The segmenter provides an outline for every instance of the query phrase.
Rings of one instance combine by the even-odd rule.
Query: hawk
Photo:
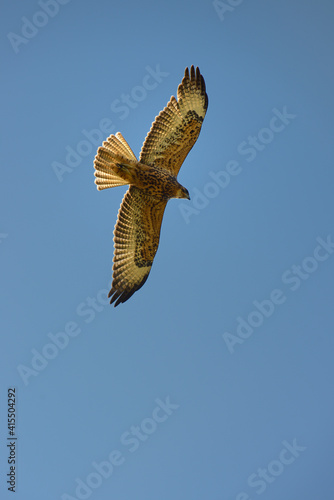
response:
[[[123,185],[130,185],[122,201],[114,231],[113,285],[108,295],[111,304],[115,302],[114,306],[124,303],[138,290],[142,287],[148,278],[159,243],[161,224],[167,202],[172,198],[190,199],[188,190],[177,181],[177,175],[186,157],[198,138],[208,105],[205,83],[198,67],[191,66],[190,71],[186,67],[183,79],[177,90],[177,100],[173,95],[167,105],[155,119],[141,149],[139,161],[120,132],[109,136],[98,149],[94,162],[97,189],[101,190]]]

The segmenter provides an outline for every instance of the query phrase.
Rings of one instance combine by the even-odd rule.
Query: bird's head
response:
[[[179,187],[176,193],[176,198],[186,199],[190,200],[190,196],[188,190],[184,187],[181,185],[179,185]]]

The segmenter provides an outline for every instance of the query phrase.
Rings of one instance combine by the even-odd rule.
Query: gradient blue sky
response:
[[[1,268],[1,498],[13,498],[7,490],[7,389],[15,386],[17,393],[17,500],[31,500],[87,498],[102,500],[176,500],[333,499],[333,276],[334,267],[333,176],[333,3],[277,0],[208,2],[202,1],[137,2],[79,1],[45,2],[14,0],[3,5],[1,19],[1,211],[0,238]],[[192,201],[171,200],[166,210],[158,252],[147,284],[127,302],[114,309],[104,299],[110,284],[113,249],[113,229],[125,188],[97,192],[94,182],[93,161],[97,145],[111,132],[121,131],[137,155],[154,118],[177,90],[186,66],[199,65],[206,82],[210,106],[199,138],[180,172],[179,181],[189,189]],[[96,468],[113,459],[114,467],[104,464],[105,479]],[[131,104],[123,103],[126,95],[132,96]]]

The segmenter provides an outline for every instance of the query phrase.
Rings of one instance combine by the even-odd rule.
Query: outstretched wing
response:
[[[108,296],[111,298],[110,303],[115,301],[115,306],[128,300],[137,290],[141,288],[148,278],[159,243],[161,224],[167,201],[158,201],[150,196],[148,193],[131,185],[124,197],[119,211],[114,233],[114,241],[115,249],[113,263],[113,276],[112,287]]]
[[[140,162],[148,165],[152,165],[167,169],[176,177],[186,157],[198,138],[208,105],[208,97],[206,92],[204,79],[197,66],[196,71],[192,65],[189,73],[188,67],[186,68],[184,77],[178,88],[177,95],[178,101],[173,95],[167,105],[156,118],[144,142],[140,155]]]

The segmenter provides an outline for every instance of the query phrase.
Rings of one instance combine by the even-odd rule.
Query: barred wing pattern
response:
[[[198,138],[208,105],[208,98],[203,77],[197,67],[195,72],[194,66],[191,66],[190,73],[186,67],[184,78],[178,88],[177,94],[178,102],[173,95],[166,106],[156,118],[144,142],[140,155],[140,162],[149,165],[154,165],[166,169],[176,177],[186,157]]]
[[[125,194],[119,211],[117,221],[114,232],[114,242],[115,248],[113,264],[113,276],[112,287],[108,295],[111,299],[110,304],[115,301],[115,306],[127,300],[138,290],[142,287],[148,278],[159,243],[161,225],[163,216],[167,201],[158,201],[152,197],[146,192],[131,185],[129,189]]]

